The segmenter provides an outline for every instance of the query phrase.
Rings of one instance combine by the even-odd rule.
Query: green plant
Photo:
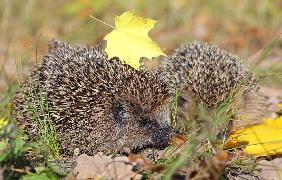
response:
[[[196,139],[191,139],[186,145],[181,153],[177,158],[168,160],[171,162],[167,165],[167,166],[164,172],[163,171],[163,175],[162,179],[166,180],[170,180],[173,175],[178,168],[180,168],[185,162],[187,165],[187,162],[191,163],[193,159],[194,155],[192,155],[195,151],[196,145],[197,147],[197,143]]]
[[[50,119],[51,116],[49,106],[47,100],[47,95],[46,90],[43,90],[43,87],[40,86],[39,82],[36,81],[34,82],[29,78],[28,82],[30,87],[37,87],[37,93],[34,94],[30,91],[34,91],[34,89],[31,89],[28,93],[27,104],[29,113],[31,114],[32,120],[36,125],[36,126],[38,133],[39,143],[43,145],[48,149],[49,149],[51,154],[55,156],[59,156],[59,145],[57,141],[57,139],[56,132],[51,120]],[[38,84],[33,84],[33,83],[37,83]]]
[[[179,101],[180,95],[179,90],[177,90],[175,94],[175,97],[172,103],[171,104],[170,108],[171,116],[171,123],[172,127],[176,127],[177,113]]]
[[[52,170],[48,169],[44,169],[40,171],[37,171],[37,173],[28,173],[28,174],[21,177],[21,180],[40,180],[38,179],[43,180],[55,180],[59,179],[60,176],[53,172]]]
[[[11,162],[15,161],[23,155],[23,154],[28,148],[29,147],[25,147],[25,143],[20,135],[16,135],[18,136],[13,140],[7,139],[2,139],[0,143],[0,148],[1,152],[0,157],[0,162],[2,165],[8,162]]]
[[[28,161],[25,160],[24,154],[30,147],[26,144],[20,133],[18,133],[16,135],[15,128],[11,123],[4,128],[1,130],[0,151],[0,166],[4,168],[5,169],[4,174],[5,179],[11,179],[17,177],[21,174],[23,174],[27,171],[24,170],[25,168],[30,166]]]

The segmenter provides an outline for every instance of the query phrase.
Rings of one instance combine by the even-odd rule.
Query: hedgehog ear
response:
[[[60,49],[65,48],[69,48],[69,45],[66,43],[62,41],[54,39],[53,39],[49,41],[48,46],[48,50],[47,48],[48,53],[52,53],[58,51]]]

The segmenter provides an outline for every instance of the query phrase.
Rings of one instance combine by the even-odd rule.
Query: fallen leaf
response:
[[[0,121],[0,129],[1,129],[7,125],[8,123],[8,122],[5,118],[1,118]]]
[[[277,158],[275,159],[270,161],[264,160],[258,162],[259,166],[259,167],[261,170],[260,174],[263,179],[267,179],[271,178],[272,179],[281,179],[282,177],[282,158]]]
[[[281,110],[282,108],[282,103],[279,103],[278,106]]]
[[[128,159],[130,162],[134,162],[140,165],[142,168],[143,169],[147,166],[149,166],[147,165],[151,162],[147,162],[147,160],[140,154],[135,154],[131,153],[130,155],[129,153]]]
[[[142,17],[138,17],[134,15],[131,11],[128,11],[115,18],[115,24],[116,26],[113,31],[112,31],[103,39],[107,40],[107,46],[105,50],[110,58],[116,56],[120,58],[123,63],[125,63],[138,70],[140,66],[139,59],[140,61],[140,57],[148,57],[146,58],[156,57],[161,55],[165,55],[155,42],[154,43],[148,35],[148,32],[152,29],[157,21],[150,19]]]
[[[230,137],[228,141],[225,145],[226,148],[234,148],[239,147],[243,145],[246,145],[244,151],[248,153],[249,154],[256,156],[266,156],[271,155],[282,154],[282,116],[274,120],[272,119],[266,119],[262,124],[253,126],[243,129],[237,131],[233,134]]]
[[[139,175],[132,171],[132,169],[135,164],[135,163],[129,161],[129,160],[126,156],[122,156],[113,158],[110,156],[103,155],[103,153],[99,153],[94,156],[89,156],[85,154],[79,155],[76,161],[77,161],[77,166],[74,168],[73,173],[76,177],[77,180],[92,179],[134,179],[134,178]]]
[[[186,141],[186,139],[184,135],[180,135],[176,134],[174,136],[173,134],[171,138],[170,139],[169,144],[172,145],[176,146],[177,145],[184,145]]]

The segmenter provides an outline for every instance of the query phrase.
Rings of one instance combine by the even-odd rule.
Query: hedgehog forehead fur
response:
[[[72,47],[60,41],[51,41],[49,45],[48,53],[44,56],[36,71],[32,72],[30,79],[36,81],[46,94],[52,121],[56,130],[62,153],[66,155],[72,155],[74,149],[79,148],[80,152],[91,155],[98,151],[102,151],[107,153],[116,151],[125,146],[137,151],[147,147],[163,147],[167,145],[168,141],[170,121],[169,110],[170,96],[165,82],[164,82],[153,73],[143,69],[139,71],[135,70],[129,66],[121,63],[117,58],[108,59],[106,53],[99,47],[93,48],[89,46],[82,46]],[[18,124],[24,128],[27,133],[30,127],[35,127],[26,125],[28,122],[32,124],[31,117],[21,104],[26,101],[18,97],[22,96],[17,95],[14,102],[15,110],[23,111],[23,116],[17,118]],[[24,86],[24,94],[29,97],[31,92],[35,95],[36,87],[29,85]],[[38,105],[39,98],[33,98],[34,107]]]

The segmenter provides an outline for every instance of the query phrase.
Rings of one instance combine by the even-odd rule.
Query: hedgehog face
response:
[[[133,152],[138,152],[146,148],[163,148],[169,145],[168,143],[170,131],[170,127],[169,104],[160,106],[149,111],[144,109],[137,103],[119,102],[113,104],[112,109],[112,113],[113,119],[115,126],[115,133],[119,134],[120,139],[118,140],[119,146],[125,147],[129,147]]]

